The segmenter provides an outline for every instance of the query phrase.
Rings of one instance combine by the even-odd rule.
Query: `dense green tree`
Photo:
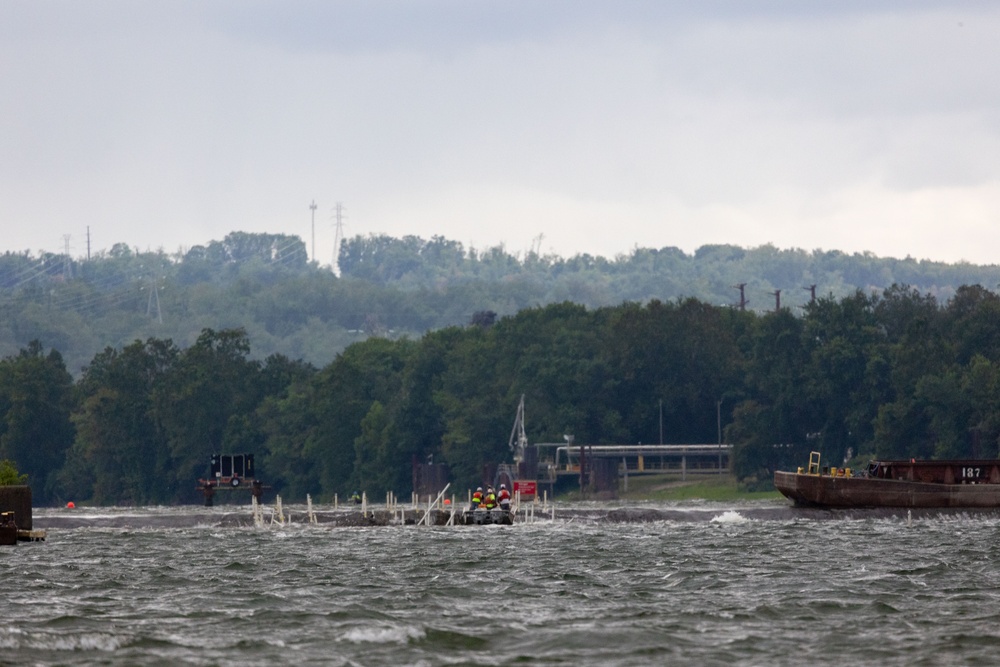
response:
[[[212,453],[239,453],[252,451],[255,443],[252,430],[246,428],[246,417],[254,412],[263,397],[259,382],[260,363],[249,359],[249,341],[244,331],[205,329],[195,344],[184,350],[154,390],[152,396],[155,417],[167,440],[170,459],[173,464],[173,487],[188,498],[194,498],[193,485],[189,494],[182,491],[184,485],[205,474]]]
[[[509,378],[506,384],[503,379],[508,374],[501,370],[496,341],[501,324],[488,331],[475,326],[465,333],[448,356],[448,366],[441,379],[441,388],[433,395],[441,413],[444,428],[441,437],[441,454],[458,486],[473,486],[483,480],[483,465],[488,462],[496,462],[506,455],[504,437],[503,405],[508,399]]]
[[[316,404],[315,389],[309,379],[300,379],[289,384],[281,394],[268,396],[261,404],[257,411],[264,439],[258,464],[261,477],[280,490],[283,496],[290,499],[299,500],[310,494],[318,497],[324,490],[322,461],[314,450],[320,418],[315,409]]]
[[[902,285],[821,297],[802,308],[760,313],[717,305],[747,266],[757,266],[753,288],[850,263],[869,282],[911,266],[906,262],[888,265],[873,257],[714,246],[689,256],[674,248],[641,249],[613,260],[581,256],[567,261],[532,250],[521,257],[499,249],[468,251],[448,240],[370,238],[348,250],[345,278],[280,259],[282,238],[236,236],[174,257],[116,246],[105,258],[115,269],[97,263],[79,268],[86,279],[19,286],[0,307],[13,321],[0,320],[0,334],[30,331],[50,307],[60,311],[64,333],[98,319],[114,341],[88,362],[75,388],[58,352],[45,353],[37,343],[0,361],[0,455],[18,461],[45,502],[70,495],[100,503],[198,502],[193,486],[213,453],[256,452],[260,474],[290,501],[362,490],[410,492],[413,460],[446,463],[458,488],[482,481],[485,466],[511,460],[508,437],[519,399],[526,396],[530,442],[560,442],[569,433],[581,444],[656,442],[660,437],[661,405],[664,442],[714,442],[723,424],[737,474],[749,484],[766,485],[775,469],[801,466],[814,449],[833,465],[852,455],[904,457],[996,456],[1000,447],[1000,298],[979,286],[962,286],[948,294]],[[642,299],[615,304],[541,303],[571,289],[580,293],[643,294]],[[677,279],[713,298],[656,299],[654,286]],[[17,278],[4,276],[5,260],[16,270],[34,270],[21,255],[0,259],[0,290]],[[140,314],[105,308],[119,290]],[[306,349],[327,358],[319,369],[300,359]],[[192,261],[189,284],[177,268]],[[184,316],[159,322],[160,310]],[[144,339],[126,338],[136,327],[147,334]],[[131,284],[114,283],[117,275],[133,275]]]
[[[373,492],[386,490],[359,486],[363,481],[355,474],[354,467],[357,456],[355,442],[362,435],[361,423],[376,401],[389,405],[398,394],[403,370],[414,344],[408,341],[397,342],[384,339],[370,339],[349,347],[330,364],[315,375],[302,395],[310,402],[306,409],[308,429],[304,434],[303,454],[316,466],[321,488],[325,494],[339,493],[342,497],[356,486],[361,490]],[[393,463],[405,475],[411,470],[409,459]]]
[[[462,329],[454,327],[429,333],[412,350],[402,371],[397,399],[389,403],[392,423],[398,425],[393,434],[397,441],[398,455],[401,460],[417,460],[422,462],[436,459],[440,463],[445,429],[445,418],[436,397],[443,384],[443,374],[447,371],[451,350],[460,345],[465,333]],[[412,491],[412,480],[409,475],[398,474],[398,493],[406,494]]]
[[[14,463],[8,459],[0,459],[0,486],[21,485],[27,484],[28,480],[28,475],[19,473]]]
[[[887,354],[885,335],[877,320],[876,307],[879,298],[859,292],[841,300],[821,299],[808,307],[804,321],[804,335],[810,351],[808,374],[803,379],[802,387],[819,412],[821,422],[816,423],[817,447],[833,465],[840,465],[843,460],[863,450],[870,451],[873,438],[873,424],[879,404],[888,398],[880,392],[886,388],[884,363],[868,363]]]
[[[823,420],[820,407],[805,389],[810,362],[810,350],[805,332],[805,322],[783,310],[758,318],[747,332],[750,344],[746,375],[746,398],[738,402],[733,411],[733,422],[726,428],[726,440],[734,443],[733,468],[739,477],[767,483],[776,469],[792,466],[811,450],[816,448]]]
[[[73,443],[74,431],[70,418],[72,403],[73,382],[58,351],[50,350],[47,354],[39,341],[35,340],[16,355],[0,360],[0,458],[12,460],[28,477],[38,502],[45,503],[56,497],[55,473],[63,464],[66,452]]]
[[[173,463],[168,451],[167,440],[156,421],[153,406],[153,394],[177,361],[180,351],[169,341],[150,339],[145,342],[137,341],[119,350],[109,348],[95,357],[78,384],[80,399],[73,417],[77,430],[77,436],[63,476],[68,491],[76,496],[88,495],[99,504],[142,504],[166,502],[175,498],[174,489],[167,483]]]
[[[660,406],[662,402],[664,441],[669,442],[715,442],[717,438],[717,403],[724,397],[738,395],[742,390],[743,361],[734,327],[734,314],[691,299],[669,304],[653,300],[645,308],[637,304],[626,304],[613,314],[610,324],[612,328],[604,348],[608,356],[607,377],[612,385],[606,395],[607,405],[612,406],[623,416],[623,423],[636,441],[657,442],[659,438]]]
[[[954,358],[956,362],[964,365],[969,363],[974,356],[983,356],[993,361],[1000,361],[1000,296],[978,285],[959,287],[955,294],[949,301],[944,313],[944,321],[945,334],[954,347]]]
[[[385,408],[380,401],[375,400],[371,405],[368,411],[360,423],[360,433],[354,440],[355,458],[353,469],[356,487],[370,491],[377,489],[397,489],[403,461],[394,448],[392,426]]]

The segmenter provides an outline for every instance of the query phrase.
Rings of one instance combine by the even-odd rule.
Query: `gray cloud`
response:
[[[321,243],[330,243],[329,212],[337,199],[349,208],[349,233],[442,234],[480,247],[502,242],[518,248],[544,232],[547,250],[611,255],[638,245],[694,247],[708,242],[869,250],[888,255],[995,261],[988,249],[996,244],[998,95],[991,83],[1000,61],[991,38],[1000,31],[1000,11],[985,3],[622,2],[455,2],[7,3],[0,5],[0,86],[12,94],[0,96],[0,212],[7,249],[61,249],[61,236],[92,226],[100,248],[118,241],[170,250],[216,238],[236,229],[307,234],[309,200],[322,205]],[[939,241],[944,225],[953,232],[947,244]]]

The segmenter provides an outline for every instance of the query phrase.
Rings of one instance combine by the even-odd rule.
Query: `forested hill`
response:
[[[235,232],[222,239],[178,253],[136,250],[122,243],[87,260],[55,254],[7,253],[0,257],[0,357],[14,354],[34,340],[60,351],[74,377],[100,350],[150,338],[169,339],[181,347],[194,344],[204,329],[244,328],[257,359],[276,353],[323,367],[349,344],[372,336],[416,338],[428,331],[469,323],[475,314],[505,317],[525,308],[567,301],[593,308],[630,302],[667,301],[690,297],[712,305],[737,305],[742,283],[748,311],[773,311],[777,303],[797,314],[814,294],[839,298],[856,291],[880,293],[894,284],[904,284],[945,304],[961,285],[979,284],[994,289],[1000,282],[1000,267],[895,259],[830,251],[781,250],[771,246],[748,249],[727,245],[702,246],[692,255],[672,247],[636,250],[613,258],[578,255],[568,259],[536,252],[513,253],[500,246],[480,251],[443,238],[360,236],[344,242],[339,257],[340,276],[309,261],[306,245],[296,236]]]
[[[858,292],[842,299],[818,298],[797,316],[788,311],[758,314],[689,299],[588,309],[568,302],[526,309],[490,324],[443,328],[414,339],[370,338],[351,346],[322,369],[275,354],[262,361],[250,358],[251,344],[242,330],[203,330],[194,344],[182,349],[165,339],[151,338],[97,353],[80,379],[72,380],[59,353],[35,343],[0,361],[0,460],[9,459],[29,477],[36,503],[149,504],[199,502],[193,480],[205,475],[211,453],[255,452],[258,474],[288,500],[327,499],[359,489],[379,498],[387,491],[409,497],[413,460],[445,463],[457,492],[482,482],[484,464],[510,461],[508,436],[520,396],[525,396],[528,442],[558,442],[570,432],[579,444],[731,442],[734,472],[747,487],[768,486],[775,470],[803,466],[814,449],[835,466],[849,458],[862,465],[870,458],[996,458],[1000,436],[1000,296],[980,287],[962,287],[947,303],[898,287],[874,297]]]

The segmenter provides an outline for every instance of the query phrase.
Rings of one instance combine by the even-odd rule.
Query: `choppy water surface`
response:
[[[566,519],[512,526],[430,528],[407,526],[348,528],[297,525],[264,529],[219,527],[219,511],[186,508],[148,510],[144,527],[49,528],[48,542],[0,548],[0,664],[403,665],[563,664],[567,665],[996,664],[1000,658],[1000,520],[994,516],[850,517],[828,522],[782,510],[773,513],[701,506],[698,520],[615,523]],[[36,524],[57,523],[61,510],[36,513]]]

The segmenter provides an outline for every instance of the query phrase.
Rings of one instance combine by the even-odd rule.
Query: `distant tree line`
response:
[[[510,460],[507,439],[520,395],[528,406],[527,432],[530,442],[558,442],[564,433],[575,433],[577,443],[612,444],[658,441],[661,402],[666,443],[705,443],[719,439],[717,413],[722,417],[723,439],[734,444],[733,470],[747,487],[767,487],[775,469],[802,466],[813,449],[834,463],[873,457],[998,457],[1000,433],[1000,296],[980,286],[962,286],[945,302],[910,287],[894,286],[877,295],[858,291],[843,298],[821,297],[796,314],[789,308],[758,314],[691,298],[590,308],[567,302],[523,309],[514,315],[492,318],[480,310],[472,323],[438,329],[417,338],[371,337],[350,345],[322,368],[278,354],[257,360],[251,353],[250,336],[242,329],[203,330],[192,345],[183,348],[168,339],[152,337],[98,352],[74,381],[59,352],[35,342],[0,361],[0,455],[28,475],[38,503],[88,499],[101,505],[198,502],[194,481],[206,473],[210,453],[255,452],[259,474],[288,499],[325,498],[354,491],[409,493],[413,458],[446,463],[458,488],[477,483],[484,464]]]
[[[1000,285],[1000,267],[939,263],[828,251],[780,250],[770,245],[749,249],[728,245],[706,245],[689,254],[675,247],[639,248],[611,259],[583,254],[565,258],[532,250],[514,253],[501,246],[477,250],[444,238],[360,236],[345,241],[339,253],[339,273],[309,262],[305,243],[298,236],[233,232],[222,239],[174,253],[141,250],[119,243],[85,261],[54,253],[6,253],[0,256],[0,356],[13,355],[36,339],[58,350],[74,378],[106,346],[121,348],[135,340],[168,339],[183,347],[194,345],[203,330],[245,329],[253,343],[252,357],[261,361],[275,353],[324,367],[349,345],[372,336],[415,339],[430,331],[466,324],[474,312],[511,316],[522,310],[568,301],[594,309],[630,302],[641,303],[693,298],[716,306],[737,304],[742,283],[749,310],[760,313],[776,310],[778,302],[798,316],[813,296],[843,298],[859,290],[878,293],[894,284],[905,284],[944,303],[964,284]]]

